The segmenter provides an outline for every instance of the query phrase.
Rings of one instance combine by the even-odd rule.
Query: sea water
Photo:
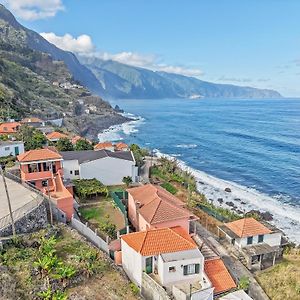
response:
[[[289,232],[298,231],[291,236],[300,242],[300,99],[254,99],[248,100],[238,99],[170,99],[158,100],[148,99],[146,100],[123,100],[113,101],[112,104],[117,104],[126,111],[138,117],[133,121],[113,128],[98,136],[103,140],[108,139],[115,140],[122,139],[129,143],[136,143],[142,146],[178,159],[191,170],[197,173],[199,178],[205,177],[211,187],[214,191],[207,191],[214,201],[220,196],[216,186],[233,184],[232,188],[236,190],[235,199],[243,191],[248,193],[249,197],[247,204],[241,209],[247,209],[251,208],[269,210],[277,220],[276,225]],[[226,199],[233,200],[225,194]]]

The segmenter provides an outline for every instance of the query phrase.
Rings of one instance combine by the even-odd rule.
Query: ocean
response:
[[[243,199],[243,195],[237,192],[248,192],[244,196],[248,195],[247,204],[237,205],[240,209],[253,209],[268,210],[274,215],[274,223],[286,232],[296,241],[300,242],[300,100],[294,99],[253,99],[249,100],[225,99],[173,99],[155,100],[148,100],[122,100],[112,101],[113,105],[117,104],[129,114],[133,114],[137,118],[133,122],[113,127],[98,136],[103,140],[117,140],[122,139],[128,143],[136,143],[142,146],[178,159],[183,165],[189,167],[200,179],[204,177],[211,188],[206,187],[206,193],[214,202],[218,196],[218,187],[224,183],[237,189],[233,198],[223,193],[224,200]],[[297,229],[298,233],[292,233]]]

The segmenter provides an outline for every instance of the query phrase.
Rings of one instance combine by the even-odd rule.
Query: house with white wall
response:
[[[268,261],[271,261],[274,266],[277,258],[281,258],[283,250],[284,242],[283,235],[281,231],[273,227],[269,224],[264,224],[253,218],[244,218],[242,219],[227,223],[218,227],[219,232],[223,233],[232,246],[245,256],[247,266],[250,270],[258,267],[260,269],[268,265]]]
[[[63,158],[63,163],[64,177],[67,179],[92,179],[94,178],[100,181],[105,185],[118,185],[123,184],[122,179],[127,176],[130,176],[135,183],[137,179],[137,169],[134,157],[132,152],[114,152],[106,150],[100,150],[96,151],[92,150],[87,150],[83,151],[72,151],[60,152]]]
[[[210,281],[204,272],[204,257],[191,237],[182,227],[178,226],[177,227],[156,229],[126,234],[121,236],[122,265],[127,275],[134,283],[140,287],[143,285],[143,273],[147,274],[157,283],[173,294],[176,299],[187,299],[186,297],[190,292],[191,286],[197,287],[197,291],[193,290],[199,296],[194,299],[205,300],[213,300],[213,288]]]
[[[16,156],[20,154],[24,153],[24,143],[21,141],[0,141],[0,157],[12,156]]]

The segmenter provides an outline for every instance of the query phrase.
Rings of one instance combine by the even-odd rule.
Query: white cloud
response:
[[[53,17],[56,15],[58,11],[65,10],[63,5],[62,0],[4,0],[4,4],[9,9],[18,17],[25,20],[31,20],[29,21],[46,18]]]
[[[79,36],[76,38],[69,34],[65,34],[64,36],[57,36],[56,34],[52,33],[41,33],[39,34],[51,43],[55,45],[59,48],[64,50],[82,54],[85,53],[91,53],[94,49],[95,48],[93,44],[92,40],[90,36],[84,34]]]
[[[138,53],[130,52],[122,52],[114,54],[109,53],[105,52],[103,53],[98,52],[94,53],[90,53],[86,55],[100,58],[104,60],[112,60],[129,65],[149,69],[155,71],[161,71],[183,75],[197,77],[203,75],[203,73],[201,70],[193,68],[189,68],[181,66],[174,66],[160,63],[160,59],[154,55],[143,55]]]
[[[64,50],[70,51],[79,54],[91,57],[96,57],[105,60],[111,60],[119,62],[125,64],[148,69],[155,71],[161,71],[183,75],[197,77],[203,75],[203,73],[201,70],[194,68],[189,68],[182,66],[174,66],[161,63],[161,60],[158,56],[149,54],[145,55],[133,52],[122,52],[114,54],[106,52],[95,51],[96,48],[92,41],[91,37],[87,35],[81,35],[76,38],[69,34],[65,34],[64,36],[58,36],[54,33],[50,32],[51,33],[40,33],[44,38],[58,47]]]

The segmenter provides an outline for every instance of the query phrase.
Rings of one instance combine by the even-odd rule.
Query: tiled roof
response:
[[[271,233],[272,231],[265,226],[264,225],[253,218],[244,218],[239,220],[223,224],[238,236],[242,238],[243,237],[253,236]]]
[[[58,132],[52,132],[48,134],[47,133],[46,137],[48,140],[55,139],[67,138],[69,137],[65,134]]]
[[[82,137],[77,135],[78,136],[73,137],[71,140],[72,144],[76,144],[78,140],[84,139]]]
[[[49,149],[39,149],[37,150],[31,150],[19,155],[18,158],[17,156],[19,162],[28,162],[35,161],[54,160],[60,160],[63,158],[62,157],[59,153],[52,151]]]
[[[121,150],[129,148],[128,145],[122,142],[120,142],[115,145],[116,150]]]
[[[157,255],[161,253],[169,253],[182,251],[194,249],[197,249],[197,245],[195,243],[188,235],[183,229],[178,228],[174,227],[175,228],[163,228],[139,232],[131,233],[121,236],[122,239],[132,248],[143,256]]]
[[[205,261],[204,270],[212,284],[215,288],[214,292],[215,294],[219,294],[230,290],[236,287],[236,285],[234,281],[223,262],[220,258],[216,258],[218,259],[207,260]]]
[[[40,119],[35,117],[30,117],[32,118],[25,118],[21,120],[21,123],[40,123],[44,122]]]
[[[18,122],[10,122],[8,123],[2,123],[0,126],[0,133],[14,133],[18,130],[16,129],[22,125]]]
[[[94,147],[95,150],[100,150],[108,148],[112,148],[113,146],[114,145],[110,142],[101,142],[103,143],[99,143],[96,145]]]
[[[150,184],[139,187],[126,190],[133,198],[135,202],[138,206],[138,211],[149,224],[155,224],[178,219],[184,218],[188,218],[193,215],[187,210],[183,208],[184,203],[161,187]]]

